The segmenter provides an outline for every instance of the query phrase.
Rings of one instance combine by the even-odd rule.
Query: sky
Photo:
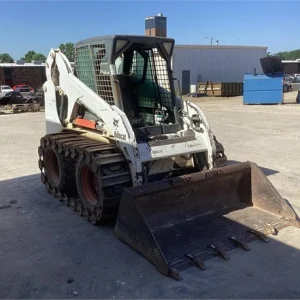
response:
[[[0,0],[1,11],[0,48],[0,53],[10,53],[14,59],[18,59],[30,50],[42,53],[47,56],[51,48],[57,48],[60,43],[73,42],[96,36],[114,34],[144,34],[144,17],[156,15],[160,13],[167,17],[167,36],[175,39],[175,44],[209,44],[211,36],[214,41],[219,40],[219,44],[228,45],[243,45],[266,46],[271,53],[296,49],[300,49],[299,26],[300,1],[262,1],[175,1],[112,1],[89,1],[85,0],[77,1],[60,0],[44,1],[6,1]]]

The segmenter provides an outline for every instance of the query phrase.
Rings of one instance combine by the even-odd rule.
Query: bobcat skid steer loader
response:
[[[228,251],[237,246],[249,251],[248,242],[257,238],[267,242],[267,235],[290,225],[298,225],[297,217],[255,163],[247,162],[227,166],[223,145],[217,141],[204,114],[198,106],[181,98],[178,81],[172,77],[171,62],[174,40],[167,38],[117,35],[87,39],[76,44],[74,69],[64,54],[58,49],[51,49],[46,64],[47,80],[44,85],[45,99],[46,134],[42,139],[38,150],[41,179],[49,192],[93,224],[99,224],[114,220],[116,235],[155,265],[162,274],[181,279],[180,270],[194,265],[204,270],[204,261],[216,255],[228,260]]]

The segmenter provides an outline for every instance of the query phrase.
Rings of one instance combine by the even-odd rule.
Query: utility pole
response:
[[[214,44],[213,43],[213,37],[210,37],[210,45]],[[206,37],[207,40],[209,37]]]

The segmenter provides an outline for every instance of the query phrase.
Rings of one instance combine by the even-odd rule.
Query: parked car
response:
[[[293,77],[291,81],[294,83],[299,83],[300,81],[300,74],[294,74],[292,75]]]
[[[34,92],[34,89],[28,85],[22,84],[18,85],[16,85],[11,88],[14,90],[21,88],[26,88],[30,90],[32,92]]]
[[[12,104],[12,106],[11,106],[14,113],[21,112],[31,112],[40,111],[40,105],[36,100],[29,98],[31,99],[26,99],[24,103],[20,104]]]
[[[1,85],[0,88],[0,98],[4,97],[7,93],[12,92],[13,90],[10,86],[6,85]]]
[[[25,102],[25,98],[18,92],[13,91],[5,94],[0,100],[0,106],[2,106],[14,104],[21,104]]]
[[[290,92],[294,89],[292,89],[292,85],[290,81],[288,81],[284,80],[283,85],[283,92],[287,93],[285,92]]]
[[[291,84],[292,80],[293,82],[294,76],[289,74],[285,74],[284,77],[284,81],[286,82],[290,82]]]
[[[24,97],[21,93],[16,91],[13,91],[8,93],[1,99],[0,100],[0,109],[3,109],[10,110],[15,113],[20,112],[27,112],[40,111],[40,104],[36,98],[32,97]]]
[[[25,98],[33,96],[34,92],[32,92],[30,88],[26,87],[22,86],[24,87],[19,87],[15,88],[15,90],[14,91],[22,94],[22,96],[27,97]]]

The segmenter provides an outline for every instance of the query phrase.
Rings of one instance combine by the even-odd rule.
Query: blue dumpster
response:
[[[283,88],[284,73],[279,72],[271,74],[244,74],[243,99],[243,104],[282,104],[284,99]]]

